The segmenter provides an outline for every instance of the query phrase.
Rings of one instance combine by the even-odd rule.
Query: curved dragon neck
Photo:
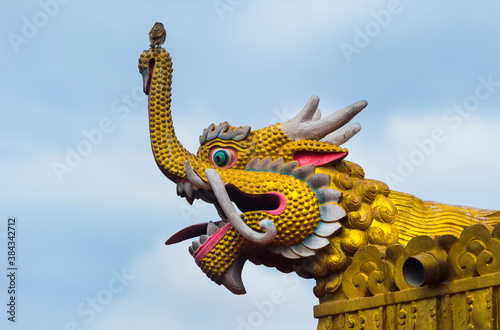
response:
[[[184,164],[186,159],[192,155],[187,151],[177,139],[174,130],[170,107],[171,103],[172,61],[169,53],[164,48],[155,48],[143,52],[139,60],[139,67],[148,68],[147,74],[149,79],[149,101],[148,103],[151,145],[156,162],[159,167],[166,176],[173,181],[177,181],[185,176]]]

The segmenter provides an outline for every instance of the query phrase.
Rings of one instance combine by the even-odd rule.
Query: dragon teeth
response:
[[[200,242],[196,241],[193,241],[192,243],[192,247],[195,252],[198,250],[201,245]]]
[[[219,229],[226,225],[226,222],[221,222],[220,221],[219,226],[210,220],[207,226],[207,234],[204,234],[199,237],[199,241],[193,241],[191,245],[191,246],[187,247],[189,252],[193,257],[195,253],[200,247],[202,245],[208,241],[209,237],[216,233]]]
[[[218,228],[221,229],[228,223],[224,222],[221,222],[218,224]]]
[[[242,257],[238,257],[233,264],[226,273],[222,279],[221,283],[233,293],[236,294],[242,294],[246,293],[244,285],[242,281],[241,274],[243,267],[246,261],[246,259]]]
[[[201,235],[199,240],[201,244],[203,244],[208,240],[209,236],[207,235]]]
[[[182,181],[177,183],[176,191],[178,196],[185,197],[190,204],[192,204],[194,199],[200,199],[205,194],[201,192],[200,192],[199,188],[191,183],[192,182],[184,182]],[[207,197],[210,198],[210,192]],[[204,191],[207,192],[209,191]]]
[[[211,236],[217,232],[219,228],[218,228],[216,224],[211,221],[210,221],[207,226],[207,235],[210,236]]]
[[[184,182],[178,182],[177,185],[177,190],[176,188],[177,194],[178,196],[182,196],[182,195],[184,192]]]
[[[192,198],[193,196],[193,185],[190,183],[185,183],[184,186],[184,191],[188,197]]]

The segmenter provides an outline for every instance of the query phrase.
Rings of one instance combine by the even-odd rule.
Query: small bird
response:
[[[152,48],[161,47],[161,45],[165,42],[166,36],[166,31],[162,23],[158,22],[156,22],[151,30],[149,34],[150,46]]]

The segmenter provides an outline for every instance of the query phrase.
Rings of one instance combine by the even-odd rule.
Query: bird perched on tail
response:
[[[161,47],[161,45],[165,42],[166,36],[166,31],[162,23],[158,22],[156,22],[151,30],[149,34],[150,46],[152,48]]]

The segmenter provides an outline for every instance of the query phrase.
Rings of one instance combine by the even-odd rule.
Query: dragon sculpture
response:
[[[298,115],[286,122],[255,130],[247,126],[232,126],[225,122],[218,125],[211,124],[200,136],[200,146],[196,155],[188,152],[176,138],[170,109],[171,99],[172,63],[170,55],[163,47],[147,49],[140,55],[139,70],[142,75],[144,91],[149,97],[148,103],[151,145],[156,163],[163,174],[177,185],[177,194],[192,203],[195,198],[214,205],[222,220],[190,226],[173,235],[165,244],[171,244],[197,237],[189,248],[190,253],[199,267],[211,280],[237,294],[246,293],[241,278],[242,267],[247,260],[286,272],[296,272],[300,277],[316,279],[314,293],[322,303],[349,296],[342,284],[347,268],[353,263],[357,250],[373,246],[383,253],[388,253],[387,248],[396,245],[404,248],[412,238],[424,235],[453,235],[458,237],[466,227],[478,223],[494,226],[500,222],[500,212],[424,201],[409,194],[393,191],[383,182],[366,178],[362,167],[347,160],[348,150],[340,146],[361,130],[359,124],[345,125],[368,104],[362,100],[322,119],[318,107],[319,97],[313,96]]]

